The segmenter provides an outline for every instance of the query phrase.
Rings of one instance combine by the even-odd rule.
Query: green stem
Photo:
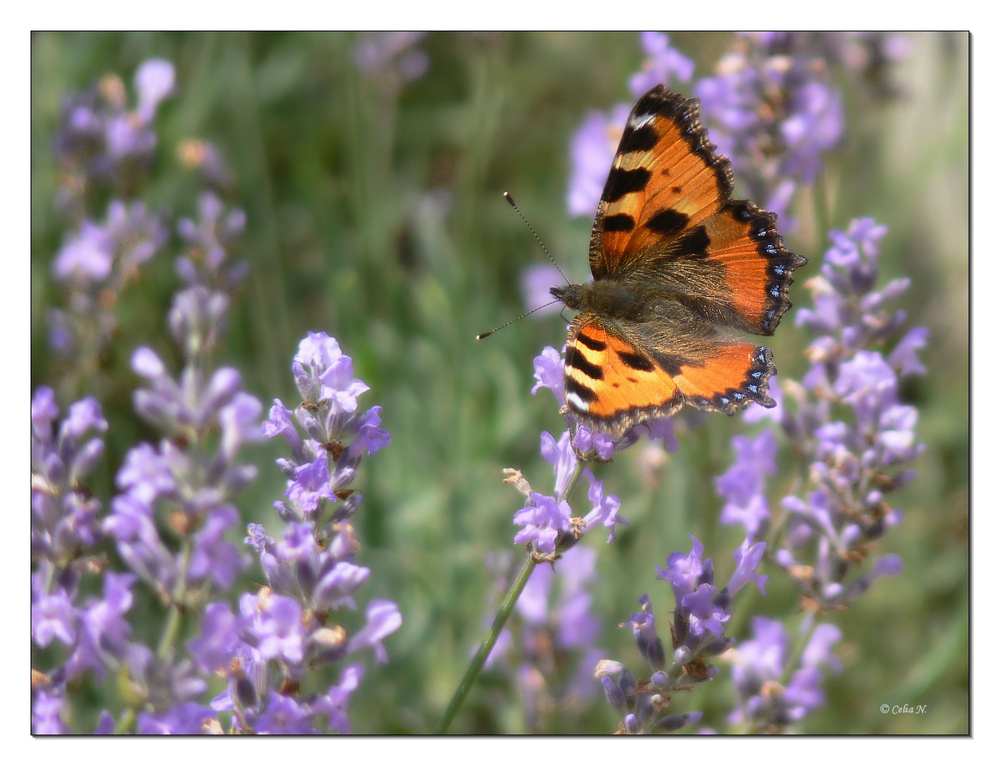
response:
[[[133,733],[133,728],[136,721],[136,713],[133,708],[126,709],[116,725],[113,734],[117,735],[129,733]]]
[[[182,621],[182,615],[180,607],[175,603],[169,607],[160,641],[157,650],[157,657],[161,659],[166,659],[169,655],[171,649],[175,643],[180,632]]]
[[[799,635],[786,662],[785,667],[778,682],[784,687],[788,685],[794,672],[797,668],[807,646],[818,624],[817,616],[813,616],[809,629]]]
[[[830,228],[831,215],[828,203],[826,183],[826,175],[821,171],[816,181],[813,185],[813,202],[817,223],[817,231],[819,238],[818,248],[822,250],[824,244]]]
[[[491,626],[479,649],[457,689],[434,734],[445,734],[477,677],[494,646],[531,574],[537,563],[529,553],[519,573],[511,585]]]
[[[177,587],[171,596],[170,604],[160,641],[157,650],[157,656],[161,659],[167,659],[181,631],[183,619],[182,606],[186,584],[186,573],[191,555],[191,543],[186,539],[182,545],[180,558],[181,566],[181,577]]]
[[[529,550],[528,556],[520,571],[508,590],[497,614],[489,630],[435,731],[435,734],[445,734],[475,681],[506,623],[537,563],[532,550]],[[583,464],[578,458],[562,499],[568,502],[577,486],[582,475]]]

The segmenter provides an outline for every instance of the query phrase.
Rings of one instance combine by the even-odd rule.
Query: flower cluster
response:
[[[186,285],[202,284],[230,294],[235,292],[247,274],[248,266],[245,261],[231,261],[230,256],[244,232],[246,221],[245,212],[240,209],[227,210],[222,202],[214,193],[206,191],[198,199],[199,221],[183,218],[178,222],[177,231],[186,248],[186,254],[177,258],[175,264],[176,271]]]
[[[63,421],[58,421],[60,411],[52,389],[43,386],[34,393],[31,404],[31,551],[34,564],[31,579],[31,642],[43,649],[54,644],[64,647],[63,662],[48,672],[32,669],[32,687],[34,694],[32,728],[35,733],[64,733],[69,730],[62,718],[66,683],[92,669],[103,674],[102,654],[118,647],[129,630],[120,617],[131,605],[130,576],[107,573],[103,597],[84,599],[81,583],[87,575],[99,574],[106,567],[106,557],[95,547],[101,538],[100,503],[85,484],[102,457],[104,445],[100,435],[109,428],[98,403],[91,397],[71,404]]]
[[[818,610],[836,607],[859,597],[878,577],[900,573],[902,561],[894,554],[877,557],[865,573],[853,574],[870,556],[875,543],[902,515],[887,503],[886,496],[916,475],[904,467],[923,451],[914,434],[918,411],[899,400],[899,379],[925,371],[916,354],[928,341],[926,328],[905,328],[906,312],[888,308],[907,288],[908,279],[896,279],[877,290],[879,245],[887,230],[870,219],[854,220],[846,232],[834,231],[819,275],[808,282],[814,306],[798,310],[796,321],[815,335],[806,352],[812,364],[801,382],[788,381],[775,409],[750,408],[747,421],[774,420],[795,445],[798,456],[808,465],[809,481],[803,493],[784,496],[777,516],[767,497],[767,478],[775,473],[778,446],[772,429],[763,430],[755,437],[736,436],[733,441],[737,456],[734,465],[717,480],[717,490],[726,500],[720,521],[743,526],[751,536],[759,540],[773,531],[776,536],[774,560],[797,582],[809,605]],[[760,619],[755,624],[757,639],[737,654],[737,687],[741,702],[734,720],[758,730],[779,730],[822,704],[820,665],[837,666],[826,654],[840,636],[835,627],[819,625],[798,670],[785,667],[789,641],[782,627]],[[892,346],[887,356],[870,348]]]
[[[527,498],[525,506],[515,514],[513,522],[523,527],[514,537],[514,543],[530,543],[536,553],[550,557],[575,545],[587,531],[602,525],[610,530],[608,542],[615,538],[615,525],[628,522],[619,515],[620,501],[612,494],[605,495],[602,482],[596,479],[590,469],[583,468],[569,431],[565,431],[558,442],[547,431],[541,434],[541,455],[554,466],[555,486],[551,495],[535,492],[519,472],[509,468],[507,481],[514,484]],[[592,510],[584,517],[574,517],[567,497],[581,475],[589,481],[588,497]]]
[[[925,371],[916,354],[928,341],[926,328],[904,330],[905,312],[886,307],[907,289],[908,279],[896,279],[876,291],[879,245],[887,229],[866,218],[853,222],[846,233],[835,230],[831,235],[834,245],[826,254],[821,274],[806,283],[814,298],[814,307],[799,310],[796,321],[817,335],[806,351],[812,364],[801,385],[790,385],[780,405],[767,415],[776,419],[809,463],[812,489],[806,497],[786,496],[780,503],[788,515],[787,545],[776,552],[776,560],[799,580],[807,595],[821,604],[833,605],[860,595],[876,576],[898,572],[900,563],[894,555],[879,559],[869,573],[845,587],[848,564],[863,561],[871,544],[900,519],[900,512],[887,504],[884,497],[916,476],[903,466],[918,456],[923,447],[915,441],[916,409],[899,401],[899,379]],[[763,477],[759,467],[774,458],[756,457],[741,449],[736,465],[719,482],[719,489],[732,506],[739,497],[761,497]],[[765,502],[742,501],[742,515],[730,514],[726,521],[743,523],[749,533],[760,536],[770,511]],[[887,356],[866,347],[883,346],[896,338],[895,346]]]
[[[402,623],[395,603],[373,600],[365,610],[365,622],[349,630],[329,621],[335,610],[356,608],[353,595],[371,572],[355,563],[359,544],[347,519],[357,510],[362,496],[347,487],[361,459],[389,443],[376,407],[356,414],[357,396],[367,390],[334,339],[315,333],[303,341],[292,367],[304,401],[295,414],[310,438],[302,440],[279,400],[261,429],[261,402],[243,390],[239,370],[229,367],[212,368],[211,357],[223,336],[232,298],[247,269],[230,257],[246,223],[242,210],[229,210],[209,191],[199,199],[199,221],[181,219],[177,228],[185,249],[175,264],[183,285],[174,296],[166,322],[183,367],[175,376],[162,355],[143,345],[131,355],[132,370],[146,382],[132,395],[135,412],[163,437],[129,449],[115,475],[118,492],[106,511],[85,484],[104,451],[100,434],[109,427],[95,398],[72,404],[61,424],[54,391],[44,386],[32,398],[32,641],[40,652],[32,674],[34,732],[67,733],[72,707],[71,693],[88,673],[100,681],[110,673],[121,685],[123,710],[101,714],[96,733],[222,733],[221,711],[232,713],[232,729],[263,733],[314,733],[314,719],[325,718],[330,731],[348,731],[347,703],[364,670],[357,661],[342,668],[338,683],[315,695],[301,690],[319,664],[335,663],[369,646],[384,661],[382,641]],[[56,258],[54,274],[75,286],[73,295],[99,296],[107,307],[110,273],[133,273],[166,239],[166,226],[148,217],[141,202],[112,201],[107,225],[100,228],[84,219]],[[269,586],[240,596],[236,615],[224,599],[252,558],[230,540],[242,518],[232,499],[257,477],[257,468],[238,459],[243,446],[279,432],[292,448],[293,459],[278,461],[289,475],[289,492],[277,508],[289,526],[276,542],[261,525],[251,523],[246,541],[258,554]],[[72,131],[60,143],[63,159],[87,177],[101,167],[113,175],[146,159],[156,140],[150,124],[158,103],[172,87],[173,68],[162,61],[139,68],[140,106],[128,117],[135,141],[108,145],[104,161],[96,138],[90,152]],[[138,598],[146,615],[158,612],[146,594],[154,593],[164,620],[156,650],[134,636],[129,614]],[[77,103],[70,123],[78,130],[101,121]],[[204,698],[210,678],[227,678],[228,689],[209,703]],[[117,571],[97,546],[111,542],[125,571]],[[101,577],[101,583],[81,585],[84,576]],[[124,128],[107,129],[124,142]]]
[[[277,462],[289,482],[284,500],[274,505],[285,522],[309,521],[319,527],[335,525],[350,518],[360,505],[362,495],[348,487],[363,456],[373,454],[390,443],[390,435],[381,428],[381,407],[376,406],[359,413],[357,397],[368,390],[368,386],[353,376],[353,361],[342,353],[336,340],[323,333],[310,333],[302,342],[293,362],[295,381],[303,400],[294,411],[295,419],[308,436],[305,440],[292,422],[292,412],[277,398],[262,429],[266,437],[283,436],[291,451],[291,459],[283,458]]]
[[[189,608],[204,603],[203,588],[228,589],[247,562],[234,546],[223,539],[225,532],[239,522],[239,511],[228,501],[256,478],[256,467],[235,460],[242,444],[260,440],[255,425],[262,407],[257,399],[241,390],[240,374],[234,368],[221,368],[208,377],[189,365],[177,380],[171,377],[161,359],[149,348],[139,348],[133,356],[133,370],[148,380],[149,387],[135,390],[135,410],[167,436],[157,445],[143,443],[129,450],[116,479],[120,491],[103,526],[132,570],[167,603]],[[176,551],[157,531],[157,518],[165,519],[170,529],[186,542]]]
[[[64,586],[74,586],[77,576],[73,571],[78,564],[79,552],[92,548],[100,535],[98,517],[101,505],[86,487],[86,480],[102,457],[104,445],[102,439],[94,434],[107,431],[108,425],[96,400],[90,397],[70,405],[66,418],[56,427],[59,410],[53,389],[41,386],[34,394],[31,404],[32,519],[31,532],[31,553],[45,571],[40,571],[40,577],[48,583],[62,582]]]
[[[814,308],[800,310],[796,320],[818,336],[806,351],[813,364],[803,380],[796,417],[783,408],[780,422],[810,461],[810,492],[806,497],[788,496],[781,502],[789,517],[786,547],[776,552],[776,560],[797,578],[809,597],[824,605],[835,605],[858,597],[878,576],[897,573],[902,566],[896,555],[879,558],[867,574],[845,584],[850,566],[866,559],[873,543],[901,519],[901,512],[888,504],[886,496],[914,478],[915,472],[904,467],[920,454],[924,447],[915,440],[917,409],[900,401],[900,379],[926,371],[916,354],[927,342],[926,328],[904,328],[906,312],[887,307],[908,288],[908,279],[895,279],[877,291],[879,244],[887,229],[870,219],[855,220],[846,232],[832,232],[833,247],[827,251],[821,275],[806,283],[814,298]],[[887,356],[869,347],[882,347],[896,340]]]
[[[366,623],[350,635],[344,625],[329,625],[332,615],[343,608],[356,609],[354,594],[372,573],[355,562],[360,545],[348,520],[358,509],[363,495],[347,488],[361,459],[389,443],[389,434],[380,427],[379,406],[358,415],[356,398],[369,388],[353,376],[353,361],[341,352],[337,341],[323,333],[311,333],[302,342],[291,367],[303,401],[294,414],[309,438],[303,439],[279,399],[261,429],[266,436],[282,436],[292,450],[292,458],[277,461],[289,480],[284,500],[274,505],[287,524],[280,541],[272,538],[261,524],[249,524],[246,541],[258,552],[268,586],[240,596],[238,616],[223,602],[212,603],[205,609],[205,632],[189,646],[202,672],[223,674],[229,688],[213,701],[214,709],[231,711],[238,729],[260,733],[314,733],[313,720],[318,716],[326,717],[330,730],[347,733],[350,729],[346,711],[350,693],[357,687],[364,669],[358,662],[344,666],[338,683],[319,693],[305,693],[302,688],[320,665],[336,663],[369,646],[380,663],[388,658],[381,641],[400,627],[402,619],[397,606],[389,601],[372,601],[366,608]]]
[[[604,687],[609,701],[621,717],[622,731],[631,734],[668,732],[701,719],[701,713],[673,714],[657,718],[669,701],[671,692],[687,689],[712,679],[719,671],[707,662],[731,648],[736,640],[725,635],[724,624],[730,619],[733,598],[747,583],[754,582],[763,595],[767,576],[754,573],[764,554],[765,544],[746,541],[732,554],[737,565],[728,583],[720,589],[715,584],[715,573],[711,558],[703,560],[704,546],[693,535],[691,553],[674,552],[668,557],[666,569],[657,568],[657,578],[671,582],[675,602],[671,631],[673,652],[669,657],[658,634],[651,599],[645,593],[639,600],[642,610],[621,626],[631,626],[640,652],[652,671],[650,679],[641,681],[620,662],[603,659],[597,668],[597,675]]]
[[[96,222],[85,218],[68,234],[52,265],[52,274],[65,291],[66,309],[48,309],[50,347],[60,355],[73,363],[69,366],[89,373],[107,346],[118,324],[114,311],[118,299],[128,282],[135,279],[141,266],[163,248],[168,238],[168,231],[161,216],[148,210],[143,202],[128,203],[115,199],[109,203],[104,222]]]
[[[67,363],[67,373],[85,378],[94,372],[117,327],[115,304],[128,283],[136,278],[142,266],[166,245],[169,234],[163,215],[152,211],[135,197],[152,166],[157,139],[152,123],[160,103],[173,91],[174,69],[168,61],[152,60],[140,66],[134,79],[139,102],[132,110],[126,109],[124,85],[116,75],[107,75],[96,88],[69,96],[63,106],[62,124],[55,140],[61,180],[55,203],[66,214],[72,226],[52,264],[52,274],[65,294],[65,309],[48,309],[49,344]],[[88,216],[88,203],[98,190],[110,189],[112,195],[102,223]]]
[[[135,197],[151,167],[157,145],[157,135],[151,126],[160,105],[174,90],[175,71],[173,65],[165,60],[154,59],[145,62],[137,70],[133,79],[138,101],[132,109],[128,108],[125,85],[116,74],[107,74],[94,88],[69,95],[62,105],[62,123],[56,135],[55,147],[62,179],[56,202],[58,207],[66,212],[71,220],[79,220],[85,212],[87,196],[95,191],[95,187],[109,187],[118,196],[128,199]]]
[[[719,62],[714,76],[701,79],[695,84],[694,93],[701,101],[701,112],[712,140],[722,154],[730,159],[735,174],[745,182],[748,196],[779,215],[779,229],[788,231],[787,209],[796,188],[813,182],[822,167],[823,154],[837,144],[843,132],[844,122],[840,93],[834,85],[826,61],[804,35],[796,33],[754,33],[741,36],[739,49],[724,56]]]
[[[840,672],[840,661],[830,650],[841,639],[841,632],[836,626],[826,623],[814,625],[810,615],[801,626],[808,640],[796,663],[790,666],[794,655],[788,633],[780,622],[762,617],[754,617],[752,623],[754,638],[737,645],[730,654],[733,667],[733,683],[739,703],[730,718],[730,723],[758,733],[779,733],[784,727],[801,719],[825,703],[825,695],[822,690],[823,670]]]
[[[142,643],[131,641],[131,629],[125,617],[133,605],[132,586],[141,581],[156,593],[171,616],[167,622],[177,630],[183,613],[198,609],[211,594],[230,588],[248,560],[223,535],[237,523],[240,515],[229,499],[256,477],[256,469],[235,460],[242,443],[258,439],[259,401],[241,391],[238,372],[221,368],[208,381],[194,365],[186,368],[179,381],[171,378],[159,358],[149,349],[138,349],[133,358],[134,370],[148,379],[151,387],[135,391],[136,411],[168,435],[159,445],[141,444],[129,451],[115,478],[121,493],[112,499],[110,513],[97,520],[100,503],[93,499],[77,502],[83,491],[80,482],[101,452],[99,439],[79,444],[88,429],[107,428],[94,401],[89,399],[72,406],[55,443],[49,434],[55,413],[50,390],[41,388],[34,398],[33,432],[41,460],[35,506],[40,522],[33,537],[39,566],[33,577],[33,637],[37,646],[46,646],[55,638],[66,647],[66,656],[53,672],[38,675],[36,702],[48,710],[47,723],[36,722],[36,731],[61,731],[55,700],[61,698],[67,683],[92,669],[100,679],[109,669],[128,681],[130,712],[120,722],[125,726],[137,710],[136,731],[152,733],[195,704],[203,715],[190,718],[191,727],[173,731],[199,732],[213,711],[193,701],[208,688],[188,659],[177,658],[168,639],[156,653]],[[99,537],[112,540],[129,573],[103,570],[103,596],[80,602],[79,573],[102,574],[103,561],[82,554]],[[74,528],[73,554],[64,549],[70,543],[67,527]],[[116,725],[105,715],[101,730]],[[57,505],[54,490],[64,497]]]

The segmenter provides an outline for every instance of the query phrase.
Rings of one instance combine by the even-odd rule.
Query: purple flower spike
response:
[[[719,520],[728,524],[742,524],[750,535],[756,535],[763,529],[771,514],[766,493],[766,477],[776,472],[775,458],[777,451],[777,443],[771,430],[765,430],[754,439],[739,435],[732,439],[737,455],[736,463],[724,474],[716,480],[717,491],[727,500]]]
[[[648,31],[641,33],[641,43],[649,57],[643,62],[643,70],[630,77],[629,84],[633,97],[637,99],[650,89],[661,83],[670,86],[673,78],[686,82],[690,80],[694,70],[694,62],[669,46],[669,38],[666,34]]]
[[[265,659],[281,658],[292,663],[300,662],[303,658],[303,650],[304,638],[301,607],[294,599],[279,595],[262,595],[244,594],[240,599],[240,608],[242,615],[250,621],[247,627],[248,632],[261,655]]]
[[[553,493],[554,498],[562,498],[565,494],[571,476],[578,462],[572,447],[569,432],[564,432],[558,442],[547,432],[543,432],[541,438],[541,454],[553,466],[555,474],[555,483]]]
[[[610,532],[607,542],[610,543],[616,537],[615,524],[627,524],[628,520],[618,514],[621,504],[619,499],[614,495],[604,495],[603,484],[595,478],[589,469],[584,469],[583,474],[589,482],[588,498],[593,506],[593,510],[584,517],[583,533],[599,525],[609,528]]]
[[[564,382],[564,372],[563,361],[559,353],[550,346],[546,346],[539,356],[535,357],[534,364],[534,375],[536,382],[531,391],[534,396],[540,388],[547,388],[551,390],[560,406],[565,405]]]
[[[529,504],[515,514],[513,523],[525,527],[514,536],[514,543],[534,542],[540,551],[547,553],[554,553],[556,549],[556,542],[561,533],[567,533],[570,527],[571,509],[568,503],[533,491],[529,497]]]
[[[364,647],[374,648],[376,661],[382,664],[388,660],[388,655],[382,643],[384,639],[396,631],[402,624],[402,617],[396,604],[389,601],[376,600],[370,603],[366,611],[366,626],[353,637],[346,648],[349,653]]]

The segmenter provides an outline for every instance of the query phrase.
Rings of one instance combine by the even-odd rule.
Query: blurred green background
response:
[[[62,300],[49,272],[65,228],[52,206],[59,172],[51,149],[62,97],[114,71],[130,86],[136,66],[154,56],[176,65],[178,90],[157,116],[158,164],[143,199],[179,215],[196,216],[196,180],[176,162],[177,144],[195,136],[215,142],[236,175],[230,203],[246,209],[248,224],[239,255],[251,263],[218,363],[238,366],[246,388],[268,407],[275,396],[295,406],[290,359],[309,329],[335,335],[370,389],[360,406],[379,404],[393,444],[364,463],[356,485],[367,495],[356,522],[371,579],[359,596],[396,600],[404,616],[403,628],[387,641],[390,663],[369,668],[349,710],[357,733],[423,733],[433,730],[490,620],[499,594],[485,557],[509,550],[520,561],[511,519],[522,497],[502,481],[503,467],[518,467],[539,491],[551,491],[551,470],[537,453],[542,429],[559,436],[564,426],[549,391],[532,397],[532,358],[546,345],[562,345],[566,322],[557,315],[522,320],[480,344],[473,337],[524,312],[518,280],[524,267],[548,261],[500,193],[508,189],[572,281],[584,279],[591,221],[566,214],[570,138],[588,111],[631,100],[626,82],[645,57],[635,33],[432,33],[414,44],[427,55],[428,71],[409,84],[359,72],[351,54],[359,36],[346,33],[43,33],[32,37],[32,387],[53,381],[60,372],[47,347],[45,311]],[[900,553],[906,570],[879,583],[846,611],[826,616],[841,627],[843,672],[827,679],[828,704],[796,730],[812,733],[967,733],[969,726],[969,397],[969,166],[968,37],[963,34],[911,34],[911,55],[892,71],[898,97],[876,102],[856,79],[839,72],[846,113],[845,138],[820,179],[832,227],[846,229],[852,217],[871,216],[890,227],[883,243],[882,282],[905,275],[913,281],[902,302],[912,323],[930,327],[926,377],[908,382],[904,397],[920,410],[918,480],[890,498],[906,519],[881,541],[878,553]],[[673,598],[653,569],[696,534],[726,579],[742,530],[719,526],[714,479],[732,463],[731,436],[748,430],[739,418],[712,417],[678,421],[679,450],[660,464],[639,446],[595,470],[631,522],[609,546],[599,532],[583,541],[599,553],[592,608],[602,623],[601,653],[644,672],[630,629],[620,627],[647,591],[664,626]],[[107,499],[119,461],[135,440],[156,438],[131,413],[129,355],[143,343],[174,359],[164,327],[179,246],[174,240],[120,301],[120,333],[99,377],[61,397],[97,394],[112,426],[97,492]],[[610,733],[618,722],[595,681],[593,703],[571,711],[555,706],[526,721],[512,673],[501,662],[479,679],[451,733]],[[245,519],[281,529],[271,504],[285,489],[274,460],[282,445],[266,444],[243,453],[261,467],[259,480],[237,500]],[[796,197],[797,230],[787,237],[790,248],[811,258],[791,293],[796,307],[810,303],[803,283],[816,272],[827,245],[806,193]],[[728,633],[744,637],[751,612],[780,617],[795,603],[794,591],[773,574],[766,598],[748,590]],[[727,33],[672,33],[671,44],[696,62],[695,78],[707,76],[734,39]],[[704,710],[704,725],[721,727],[733,703],[725,667],[718,683],[675,699],[676,710]],[[782,376],[802,375],[807,337],[789,314],[773,340]],[[881,703],[928,706],[924,715],[882,715]]]

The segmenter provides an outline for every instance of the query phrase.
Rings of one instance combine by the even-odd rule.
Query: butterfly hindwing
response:
[[[775,372],[770,349],[749,343],[729,342],[708,338],[686,343],[683,350],[646,346],[640,337],[626,338],[623,329],[592,313],[580,313],[572,324],[567,345],[565,368],[566,402],[571,412],[591,429],[620,435],[627,428],[650,418],[672,415],[686,403],[701,409],[733,413],[752,402],[773,406],[774,402],[766,393],[767,378]]]

